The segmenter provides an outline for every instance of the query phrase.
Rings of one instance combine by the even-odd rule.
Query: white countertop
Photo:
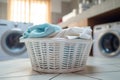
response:
[[[28,59],[21,59],[5,61],[0,61],[0,80],[119,80],[120,78],[120,59],[115,59],[117,58],[113,59],[109,58],[109,59],[89,57],[87,61],[86,69],[84,71],[80,71],[72,73],[62,74],[50,74],[40,73],[33,71],[31,67],[30,60]]]

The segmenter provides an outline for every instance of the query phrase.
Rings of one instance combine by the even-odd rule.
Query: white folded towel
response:
[[[92,31],[90,27],[74,27],[70,28],[64,29],[62,31],[57,34],[54,38],[61,38],[74,39],[78,38],[87,39],[91,39],[92,38],[91,33]]]

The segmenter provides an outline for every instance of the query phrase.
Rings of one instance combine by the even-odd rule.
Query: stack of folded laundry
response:
[[[38,25],[36,25],[29,28],[28,29],[28,30],[24,32],[23,37],[22,35],[21,39],[32,38],[60,38],[75,39],[90,39],[93,37],[91,35],[92,31],[90,27],[89,26],[87,27],[75,27],[64,29],[63,30],[60,26],[46,23]]]

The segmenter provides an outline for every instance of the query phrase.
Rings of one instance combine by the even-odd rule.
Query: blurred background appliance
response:
[[[75,17],[77,14],[76,9],[73,9],[72,12],[69,13],[63,16],[62,21],[64,22],[68,20],[73,17]]]
[[[98,5],[106,1],[104,0],[79,0],[79,4],[78,5],[79,9],[79,13],[81,13],[86,10],[90,8],[95,5]]]
[[[4,20],[1,19],[0,22],[0,60],[7,60],[19,58],[27,58],[28,56],[26,51],[26,47],[25,47],[24,43],[20,43],[19,41],[20,35],[21,37],[23,33],[30,25],[31,27],[32,23],[25,23],[15,22]]]
[[[93,51],[93,55],[96,57],[106,57],[113,58],[117,58],[119,57],[120,59],[120,22],[116,22],[112,23],[104,24],[100,25],[96,25],[94,28],[94,33],[93,31],[94,35],[94,40]]]

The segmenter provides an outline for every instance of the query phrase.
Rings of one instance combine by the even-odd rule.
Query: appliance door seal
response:
[[[20,37],[22,36],[23,32],[21,29],[15,28],[14,29],[8,30],[2,35],[1,40],[1,44],[2,48],[6,54],[7,54],[11,56],[20,56],[21,55],[26,51],[26,47],[25,47],[24,43],[20,43],[19,40]]]
[[[109,30],[104,32],[100,35],[100,36],[98,40],[99,40],[98,43],[98,47],[100,50],[102,54],[103,55],[108,57],[112,57],[118,55],[120,52],[120,37],[119,32],[113,30]]]

